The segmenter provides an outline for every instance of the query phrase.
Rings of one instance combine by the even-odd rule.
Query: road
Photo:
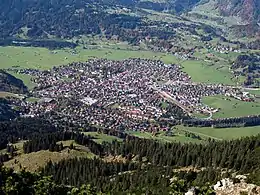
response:
[[[191,116],[192,114],[192,109],[189,108],[185,106],[180,103],[175,99],[167,93],[159,89],[155,86],[151,86],[151,88],[158,92],[164,97],[174,104],[180,107],[181,108]],[[213,115],[212,112],[210,112],[206,110],[203,110],[209,114],[209,117],[201,119],[202,120],[209,120],[211,119]]]

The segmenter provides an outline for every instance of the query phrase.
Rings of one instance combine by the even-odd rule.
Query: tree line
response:
[[[0,46],[15,46],[32,47],[45,47],[51,50],[65,48],[74,48],[78,45],[76,43],[64,41],[52,40],[34,40],[16,39],[12,39],[8,38],[10,39],[0,39]]]
[[[189,126],[189,127],[193,126],[198,127],[209,127],[220,128],[239,127],[243,127],[256,126],[260,125],[260,115],[251,115],[253,116],[238,117],[228,118],[214,119],[206,120],[193,118],[191,119],[186,119],[182,120],[182,124],[185,126]]]
[[[64,149],[62,143],[56,143],[60,141],[73,140],[78,144],[86,146],[90,149],[91,152],[97,155],[102,155],[103,153],[102,146],[94,141],[93,142],[93,137],[89,136],[86,136],[82,133],[77,133],[65,131],[63,132],[58,132],[45,134],[41,135],[39,134],[34,137],[33,137],[28,141],[24,143],[23,148],[24,153],[28,153],[35,152],[42,150],[49,150],[53,152],[54,151],[58,152]]]
[[[20,195],[32,195],[36,194],[40,195],[44,194],[61,195],[84,195],[82,194],[91,195],[114,194],[130,193],[141,194],[145,193],[153,195],[158,194],[169,194],[180,195],[185,193],[190,188],[190,184],[194,182],[194,184],[207,176],[213,172],[206,170],[199,173],[193,172],[183,172],[175,174],[179,178],[169,183],[169,178],[163,176],[162,174],[167,174],[165,168],[161,168],[155,167],[147,167],[139,171],[135,171],[131,174],[125,174],[115,175],[111,177],[104,177],[99,181],[94,177],[89,179],[90,183],[83,182],[85,183],[78,186],[64,185],[59,183],[52,177],[44,175],[40,173],[31,173],[24,170],[20,172],[15,172],[11,169],[0,167],[0,194],[7,195],[13,194]],[[86,163],[89,165],[94,167],[98,165],[102,167],[101,170],[107,170],[101,174],[114,173],[124,169],[121,164],[111,163],[105,163],[101,161],[95,160],[91,162],[81,161]],[[207,182],[196,187],[195,195],[204,194],[212,195],[215,194]],[[93,170],[84,166],[79,167],[84,168],[94,175],[98,172],[97,169]],[[92,185],[94,179],[98,186]],[[75,159],[69,162],[76,163],[76,159]],[[61,170],[61,174],[63,174],[65,170]],[[83,176],[89,178],[89,174]],[[68,181],[63,180],[65,184]],[[69,169],[67,173],[71,173]]]

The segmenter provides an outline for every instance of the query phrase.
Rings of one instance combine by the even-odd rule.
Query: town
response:
[[[34,81],[37,85],[31,92],[33,96],[40,99],[36,102],[26,102],[26,108],[27,112],[25,116],[41,116],[47,114],[51,114],[53,120],[57,120],[82,126],[87,123],[98,127],[118,130],[129,129],[136,131],[144,130],[148,131],[165,130],[169,129],[169,124],[176,124],[179,120],[193,117],[193,113],[201,113],[209,116],[204,120],[212,118],[212,113],[219,111],[202,103],[201,98],[206,96],[221,95],[238,99],[242,101],[252,101],[251,97],[240,89],[230,86],[196,83],[192,82],[190,76],[181,70],[180,65],[170,64],[164,64],[161,60],[135,59],[130,59],[119,61],[93,58],[85,62],[79,62],[55,67],[51,70],[45,71],[30,69],[24,69],[18,70],[18,74],[27,74],[33,76]]]

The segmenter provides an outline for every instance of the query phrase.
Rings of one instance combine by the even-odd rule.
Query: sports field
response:
[[[260,114],[260,103],[258,102],[248,102],[236,100],[237,99],[221,96],[212,96],[208,97],[204,97],[202,102],[209,106],[215,108],[219,108],[219,112],[213,114],[213,118],[218,118],[237,117],[252,115],[255,115]]]

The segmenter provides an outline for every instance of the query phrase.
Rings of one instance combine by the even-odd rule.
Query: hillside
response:
[[[260,1],[258,0],[218,0],[217,7],[222,15],[227,16],[234,16],[241,17],[243,21],[248,23],[252,23],[253,21],[260,22],[260,11],[259,13],[260,7]]]
[[[9,105],[11,104],[10,101],[6,100],[8,99],[0,98],[0,121],[8,120],[13,119],[18,116],[18,112],[16,110],[12,109],[13,108]]]
[[[58,1],[45,1],[41,0],[37,1],[24,1],[13,0],[4,2],[0,9],[3,17],[0,18],[0,36],[5,39],[0,41],[0,45],[12,45],[15,43],[21,45],[43,45],[50,44],[45,42],[41,43],[37,42],[19,41],[17,38],[28,39],[51,39],[60,40],[65,38],[68,39],[81,35],[104,35],[108,38],[119,36],[121,40],[132,43],[136,38],[133,36],[137,34],[134,30],[138,29],[139,34],[145,35],[154,36],[154,30],[149,30],[149,26],[153,26],[155,24],[146,21],[147,17],[143,10],[152,10],[172,14],[180,15],[196,8],[196,7],[210,3],[210,7],[205,6],[203,10],[214,10],[218,13],[220,20],[222,16],[230,17],[229,16],[241,18],[241,21],[235,23],[236,25],[247,24],[254,24],[253,33],[260,32],[256,22],[259,22],[259,1],[255,0],[245,0],[240,3],[237,1],[191,0],[164,0],[160,1],[128,0],[118,0],[114,1],[110,0],[100,1],[87,0],[79,1],[66,0]],[[76,47],[65,42],[56,43],[51,43],[54,49],[58,43],[59,47]],[[14,41],[10,40],[9,43],[5,38],[16,38]],[[158,26],[156,34],[161,34],[159,30],[160,26]],[[131,37],[126,39],[130,35],[124,35],[130,31]],[[142,13],[139,18],[138,12]]]
[[[0,70],[0,91],[2,91],[14,93],[20,94],[25,93],[29,92],[28,91],[27,87],[24,84],[22,80],[18,79],[10,74],[2,70]]]
[[[227,195],[260,194],[260,41],[259,0],[8,0],[2,0],[0,8],[0,181],[0,195],[50,195],[80,195],[131,194],[168,195]]]
[[[70,127],[71,131],[65,131],[59,126],[55,127],[49,122],[37,118],[33,119],[21,119],[14,121],[0,122],[0,147],[1,151],[0,160],[6,167],[14,168],[14,172],[6,168],[0,167],[0,173],[4,176],[0,186],[0,194],[14,194],[14,189],[19,194],[44,194],[38,191],[44,188],[48,194],[68,194],[58,190],[75,191],[70,194],[79,194],[75,188],[88,183],[104,194],[122,194],[122,192],[130,194],[141,194],[145,193],[153,195],[164,194],[173,194],[180,195],[192,190],[199,194],[207,194],[212,195],[219,194],[235,194],[245,191],[256,191],[259,183],[259,155],[260,149],[259,136],[243,138],[239,140],[223,141],[210,141],[206,144],[163,143],[158,141],[134,137],[124,133],[119,134],[113,130],[107,133],[117,133],[113,136],[120,136],[120,141],[96,143],[93,137],[77,131],[77,127]],[[93,127],[85,127],[88,135],[90,130],[95,131],[99,135],[101,130]],[[41,171],[41,177],[37,174],[27,179],[32,173],[24,171]],[[9,141],[9,135],[12,135],[12,145]],[[242,176],[244,181],[240,181],[241,174],[246,176]],[[231,193],[233,188],[238,193]],[[18,188],[12,188],[14,184]],[[24,168],[22,172],[17,171]],[[98,193],[92,191],[93,195]],[[47,177],[52,175],[52,179]]]

